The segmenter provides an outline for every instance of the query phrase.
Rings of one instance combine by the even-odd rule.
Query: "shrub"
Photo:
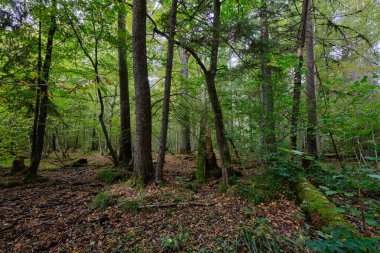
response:
[[[93,201],[92,206],[93,208],[97,208],[102,210],[106,210],[107,208],[107,207],[111,206],[116,203],[116,196],[108,192],[103,192],[105,191],[98,193]]]
[[[187,233],[182,232],[172,237],[168,236],[162,237],[160,240],[162,249],[166,251],[176,251],[181,249],[185,247],[189,239],[189,234]]]
[[[132,200],[127,200],[121,201],[121,208],[124,212],[131,213],[137,213],[139,209],[139,204],[140,206],[139,200],[134,199]]]
[[[96,178],[101,181],[107,184],[111,184],[124,179],[126,178],[126,174],[120,171],[115,170],[111,169],[104,169],[98,174]]]
[[[222,194],[227,193],[227,192],[230,188],[228,185],[222,182],[220,182],[217,187],[217,191]]]
[[[356,253],[365,252],[379,252],[379,248],[380,242],[379,238],[374,237],[370,238],[363,237],[359,235],[353,234],[350,230],[343,226],[335,228],[327,227],[324,228],[324,232],[316,231],[319,238],[313,239],[309,239],[306,243],[309,248],[317,252],[331,253],[338,252]]]

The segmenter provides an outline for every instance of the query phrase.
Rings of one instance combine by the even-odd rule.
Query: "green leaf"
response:
[[[355,195],[353,193],[345,192],[344,191],[344,195],[348,197],[352,197]]]
[[[351,214],[357,216],[361,215],[361,211],[357,209],[351,209]]]
[[[380,227],[380,223],[375,220],[370,219],[366,219],[366,223],[372,226],[374,226],[378,228]]]
[[[329,191],[330,189],[327,187],[323,186],[319,186],[319,188],[325,191]]]
[[[338,193],[337,191],[330,190],[325,192],[327,194],[325,195],[331,196],[329,195],[334,195]]]
[[[369,174],[368,176],[372,178],[380,179],[380,175],[376,174]]]
[[[368,76],[364,76],[361,81],[362,83],[366,83],[368,80]]]
[[[334,208],[334,210],[340,213],[344,213],[347,211],[345,209],[341,208]]]

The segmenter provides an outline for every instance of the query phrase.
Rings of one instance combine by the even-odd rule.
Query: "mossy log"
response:
[[[356,234],[360,233],[348,222],[344,219],[340,213],[336,210],[336,206],[331,202],[313,185],[303,176],[298,176],[297,178],[296,189],[297,195],[303,206],[310,216],[312,223],[317,227],[328,226],[335,227],[339,226],[343,226],[347,227],[350,231]]]

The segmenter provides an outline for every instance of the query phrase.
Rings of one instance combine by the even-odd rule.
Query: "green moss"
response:
[[[306,179],[300,176],[298,178],[298,182],[296,186],[297,193],[299,198],[302,202],[302,204],[309,214],[314,224],[318,226],[330,226],[334,227],[341,226],[345,226],[349,228],[352,232],[358,233],[355,228],[342,217],[340,213],[335,210],[336,206],[332,203]]]

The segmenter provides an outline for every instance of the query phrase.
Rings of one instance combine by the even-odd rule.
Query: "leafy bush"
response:
[[[101,181],[107,184],[111,184],[124,179],[126,178],[126,174],[120,171],[118,171],[111,169],[104,169],[98,174],[96,178]]]
[[[315,239],[309,239],[306,243],[309,248],[317,252],[330,253],[358,253],[362,252],[371,253],[379,252],[380,243],[380,239],[375,237],[369,238],[364,237],[355,234],[345,227],[341,226],[336,228],[324,227],[324,232],[316,231],[319,238]]]
[[[102,210],[106,210],[107,208],[107,207],[111,206],[116,203],[116,196],[108,192],[103,192],[105,191],[98,193],[93,201],[92,206],[93,208],[97,208]]]
[[[166,251],[176,251],[181,249],[185,247],[189,239],[189,234],[187,233],[182,232],[172,237],[168,236],[162,237],[160,240],[162,249]]]
[[[139,200],[133,199],[135,200],[125,200],[121,202],[121,208],[124,212],[133,213],[137,213],[139,208],[140,203]]]

